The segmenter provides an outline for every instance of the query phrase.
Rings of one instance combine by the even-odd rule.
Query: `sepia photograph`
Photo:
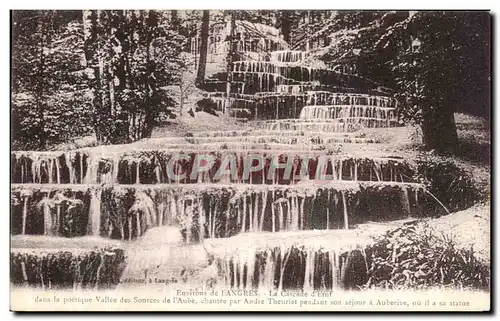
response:
[[[489,11],[249,10],[10,10],[10,310],[16,311],[491,311],[491,61],[492,17]]]

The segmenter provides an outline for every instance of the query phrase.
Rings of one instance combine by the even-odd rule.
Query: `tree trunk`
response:
[[[196,87],[204,83],[205,77],[206,65],[208,49],[209,27],[209,10],[204,10],[203,12],[201,32],[201,43],[199,61],[197,74],[196,81]]]
[[[437,108],[427,108],[423,113],[423,122],[422,126],[423,138],[423,142],[428,149],[433,149],[439,152],[455,152],[458,145],[458,138],[454,115],[454,109],[447,106],[442,105]]]

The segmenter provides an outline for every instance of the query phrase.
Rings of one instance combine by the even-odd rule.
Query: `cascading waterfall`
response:
[[[313,286],[314,281],[315,263],[315,256],[316,252],[310,250],[306,252],[306,259],[304,278],[304,285],[303,290],[308,292],[313,290],[314,288],[314,284]]]
[[[397,106],[397,102],[394,98],[382,96],[377,96],[365,94],[355,94],[337,93],[325,91],[307,91],[307,105],[317,105],[321,106],[330,105],[359,105],[366,106],[394,108]]]
[[[239,136],[229,137],[229,142],[225,143],[220,138],[220,143],[207,144],[206,148],[183,148],[183,144],[177,150],[170,148],[163,150],[156,150],[154,154],[147,150],[124,151],[121,155],[112,150],[109,155],[99,152],[95,154],[89,151],[87,165],[83,169],[79,165],[63,166],[59,169],[65,174],[60,177],[67,181],[71,182],[66,173],[71,172],[85,172],[83,184],[158,184],[163,182],[188,184],[193,183],[220,183],[285,184],[296,183],[305,177],[296,177],[298,164],[308,164],[317,170],[309,171],[308,179],[314,179],[317,171],[326,166],[328,171],[350,173],[347,179],[367,181],[396,181],[402,175],[409,178],[412,174],[411,164],[396,158],[384,157],[366,159],[362,156],[337,154],[325,155],[323,144],[338,143],[363,143],[368,141],[350,136],[323,135],[312,132],[294,137],[289,136],[283,131],[283,136],[278,138],[271,136],[242,136],[242,142],[237,143]],[[197,162],[201,162],[203,158],[198,158],[197,154],[205,154],[215,161],[212,171],[194,172]],[[248,166],[248,160],[254,158],[261,160],[264,167],[245,176],[245,170]],[[290,164],[294,167],[289,175],[270,166],[273,161],[282,164]],[[13,183],[26,183],[21,176],[13,176]],[[264,143],[269,145],[259,149],[253,149],[253,143]],[[220,168],[232,172],[231,174],[217,175]],[[172,173],[185,173],[181,179],[179,175],[171,177]],[[306,146],[287,147],[289,145],[295,145],[302,143]],[[333,176],[332,180],[339,180],[342,176]],[[195,141],[203,141],[203,138],[191,138]],[[358,124],[338,123],[344,126]],[[372,171],[376,174],[373,178],[369,176]],[[224,147],[217,151],[213,151],[217,147]],[[176,157],[184,159],[177,162]],[[173,165],[173,170],[167,168]]]
[[[213,90],[206,95],[216,110],[235,117],[256,119],[247,127],[236,130],[194,132],[188,137],[165,137],[118,147],[111,146],[52,152],[13,152],[12,196],[13,234],[76,237],[85,235],[106,237],[135,245],[143,241],[146,233],[163,226],[179,229],[182,246],[219,242],[214,258],[225,286],[242,289],[337,289],[342,287],[350,255],[362,243],[356,232],[357,225],[376,220],[390,220],[417,216],[426,205],[427,199],[424,186],[413,181],[415,167],[412,162],[379,153],[369,156],[364,151],[348,153],[339,148],[339,144],[378,143],[356,133],[362,127],[389,127],[397,125],[396,99],[379,94],[375,85],[360,77],[305,65],[310,59],[307,52],[289,50],[280,42],[269,39],[249,39],[243,32],[237,43],[239,60],[232,63],[230,94],[225,91],[228,76],[224,69],[206,80]],[[215,167],[192,177],[198,155],[208,155],[214,158]],[[263,165],[247,176],[243,175],[249,156],[260,157]],[[285,169],[271,167],[273,159],[290,164],[292,177],[285,177]],[[215,39],[211,45],[215,55],[229,48]],[[214,175],[221,166],[226,166],[236,174]],[[199,38],[192,38],[191,51],[199,53]],[[145,268],[139,256],[128,269]],[[170,249],[157,255],[163,260],[171,259]],[[185,175],[168,176],[171,170]]]
[[[319,106],[313,105],[315,106],[306,106],[302,109],[299,117],[302,119],[310,119],[325,118],[334,119],[341,118],[364,119],[375,119],[383,121],[395,121],[394,108],[386,107],[367,106],[361,105],[362,106],[354,105],[325,105]]]
[[[51,185],[55,196],[49,197],[46,187],[33,188],[31,197],[24,197],[24,201],[14,206],[14,213],[19,213],[24,218],[19,224],[19,233],[32,234],[32,227],[27,225],[32,200],[42,198],[37,204],[39,211],[43,213],[44,235],[57,235],[60,226],[67,224],[79,224],[68,220],[76,214],[88,216],[85,235],[99,235],[101,231],[122,231],[118,234],[111,232],[107,236],[125,240],[140,237],[144,232],[152,227],[172,224],[175,220],[179,221],[186,234],[186,242],[198,241],[204,238],[219,238],[247,232],[260,233],[266,231],[270,232],[301,231],[312,229],[349,229],[352,220],[358,222],[364,220],[365,210],[377,211],[376,206],[366,202],[375,197],[397,197],[389,216],[394,211],[411,215],[425,196],[424,187],[416,183],[344,181],[338,180],[321,186],[307,185],[239,185],[213,185],[209,189],[202,184],[174,185],[167,184],[141,185],[88,186],[65,196],[62,192],[79,185]],[[102,220],[101,215],[116,217],[112,220]],[[21,190],[27,185],[20,185]],[[14,188],[14,196],[18,193]]]
[[[341,191],[343,207],[344,221],[344,228],[347,229],[349,228],[349,222],[347,206],[346,196],[344,191]]]
[[[216,74],[206,81],[211,87],[212,93],[208,95],[218,110],[232,117],[252,119],[272,119],[297,118],[303,106],[326,105],[363,105],[381,107],[396,107],[396,101],[392,98],[370,93],[377,90],[378,85],[353,74],[346,74],[334,69],[317,68],[309,65],[307,51],[282,50],[270,51],[270,56],[262,55],[241,55],[238,60],[231,63],[231,77],[230,94],[219,98],[218,94],[226,93],[227,74],[223,73]],[[236,44],[244,53],[257,48],[247,45],[247,40],[242,40]],[[242,95],[247,96],[251,103],[244,107],[238,101],[242,99]],[[262,39],[261,47],[267,47],[268,39]]]
[[[48,196],[46,196],[38,203],[38,207],[42,209],[43,213],[44,232],[42,233],[45,235],[52,235],[53,233],[53,222],[51,208],[53,206],[53,202],[51,200]]]
[[[72,183],[76,183],[76,174],[74,166],[73,168],[73,163],[75,159],[75,157],[74,153],[70,152],[64,153],[64,157],[66,166],[68,167],[69,177],[69,182]]]
[[[279,85],[276,87],[277,93],[284,94],[288,94],[297,95],[301,94],[304,90],[304,87],[301,85]]]
[[[28,172],[31,171],[31,182],[36,183],[61,183],[61,166],[59,158],[63,153],[59,152],[19,152],[18,155],[14,154],[14,162],[19,166],[21,181],[28,181]],[[28,164],[31,163],[31,168],[28,170]]]
[[[102,190],[97,189],[91,191],[91,197],[89,209],[89,218],[88,222],[87,235],[98,236],[100,235],[101,217],[101,198]]]

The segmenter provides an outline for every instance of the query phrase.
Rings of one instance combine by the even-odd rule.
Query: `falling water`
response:
[[[330,263],[332,279],[332,283],[331,287],[332,289],[336,289],[338,287],[337,276],[338,261],[337,254],[335,251],[331,251],[331,249],[328,253],[329,263]]]
[[[101,197],[102,189],[91,190],[91,197],[89,209],[89,218],[87,230],[87,235],[98,236],[100,235],[101,217]]]
[[[292,63],[297,64],[302,63],[305,59],[307,55],[307,52],[303,51],[274,51],[272,52],[271,53],[271,61],[275,63]]]
[[[408,216],[409,217],[411,217],[411,208],[409,196],[409,190],[408,186],[402,186],[402,194],[403,194],[402,198],[402,202],[404,203]],[[400,175],[401,177],[401,182],[403,182],[404,181],[402,175]],[[418,196],[415,197],[417,198],[416,200],[417,202]]]
[[[254,288],[271,290],[275,288],[279,291],[290,287],[290,279],[287,273],[289,269],[294,268],[294,273],[301,273],[295,275],[293,287],[297,290],[308,291],[320,289],[337,289],[342,285],[339,278],[339,258],[342,253],[347,253],[350,249],[343,250],[338,248],[325,251],[315,246],[300,247],[282,245],[278,247],[270,247],[263,249],[258,249],[254,247],[239,250],[221,259],[219,264],[222,277],[226,287],[241,289],[250,289]],[[327,272],[319,268],[318,264],[326,264]],[[331,283],[325,283],[327,276],[331,278]],[[295,288],[297,280],[304,281]],[[314,279],[321,279],[320,284],[316,283]],[[345,261],[343,265],[345,270]]]
[[[305,266],[304,285],[303,290],[307,292],[309,292],[313,290],[314,265],[314,255],[315,253],[311,251],[307,251],[305,254]]]
[[[344,223],[344,229],[349,229],[348,215],[347,204],[345,193],[345,191],[341,191],[343,205]]]

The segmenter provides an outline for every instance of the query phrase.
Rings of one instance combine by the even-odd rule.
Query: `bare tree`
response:
[[[210,14],[209,10],[204,10],[202,18],[201,35],[201,43],[199,61],[197,74],[196,81],[196,85],[198,86],[204,83],[206,67],[207,55],[208,49],[209,27]]]

